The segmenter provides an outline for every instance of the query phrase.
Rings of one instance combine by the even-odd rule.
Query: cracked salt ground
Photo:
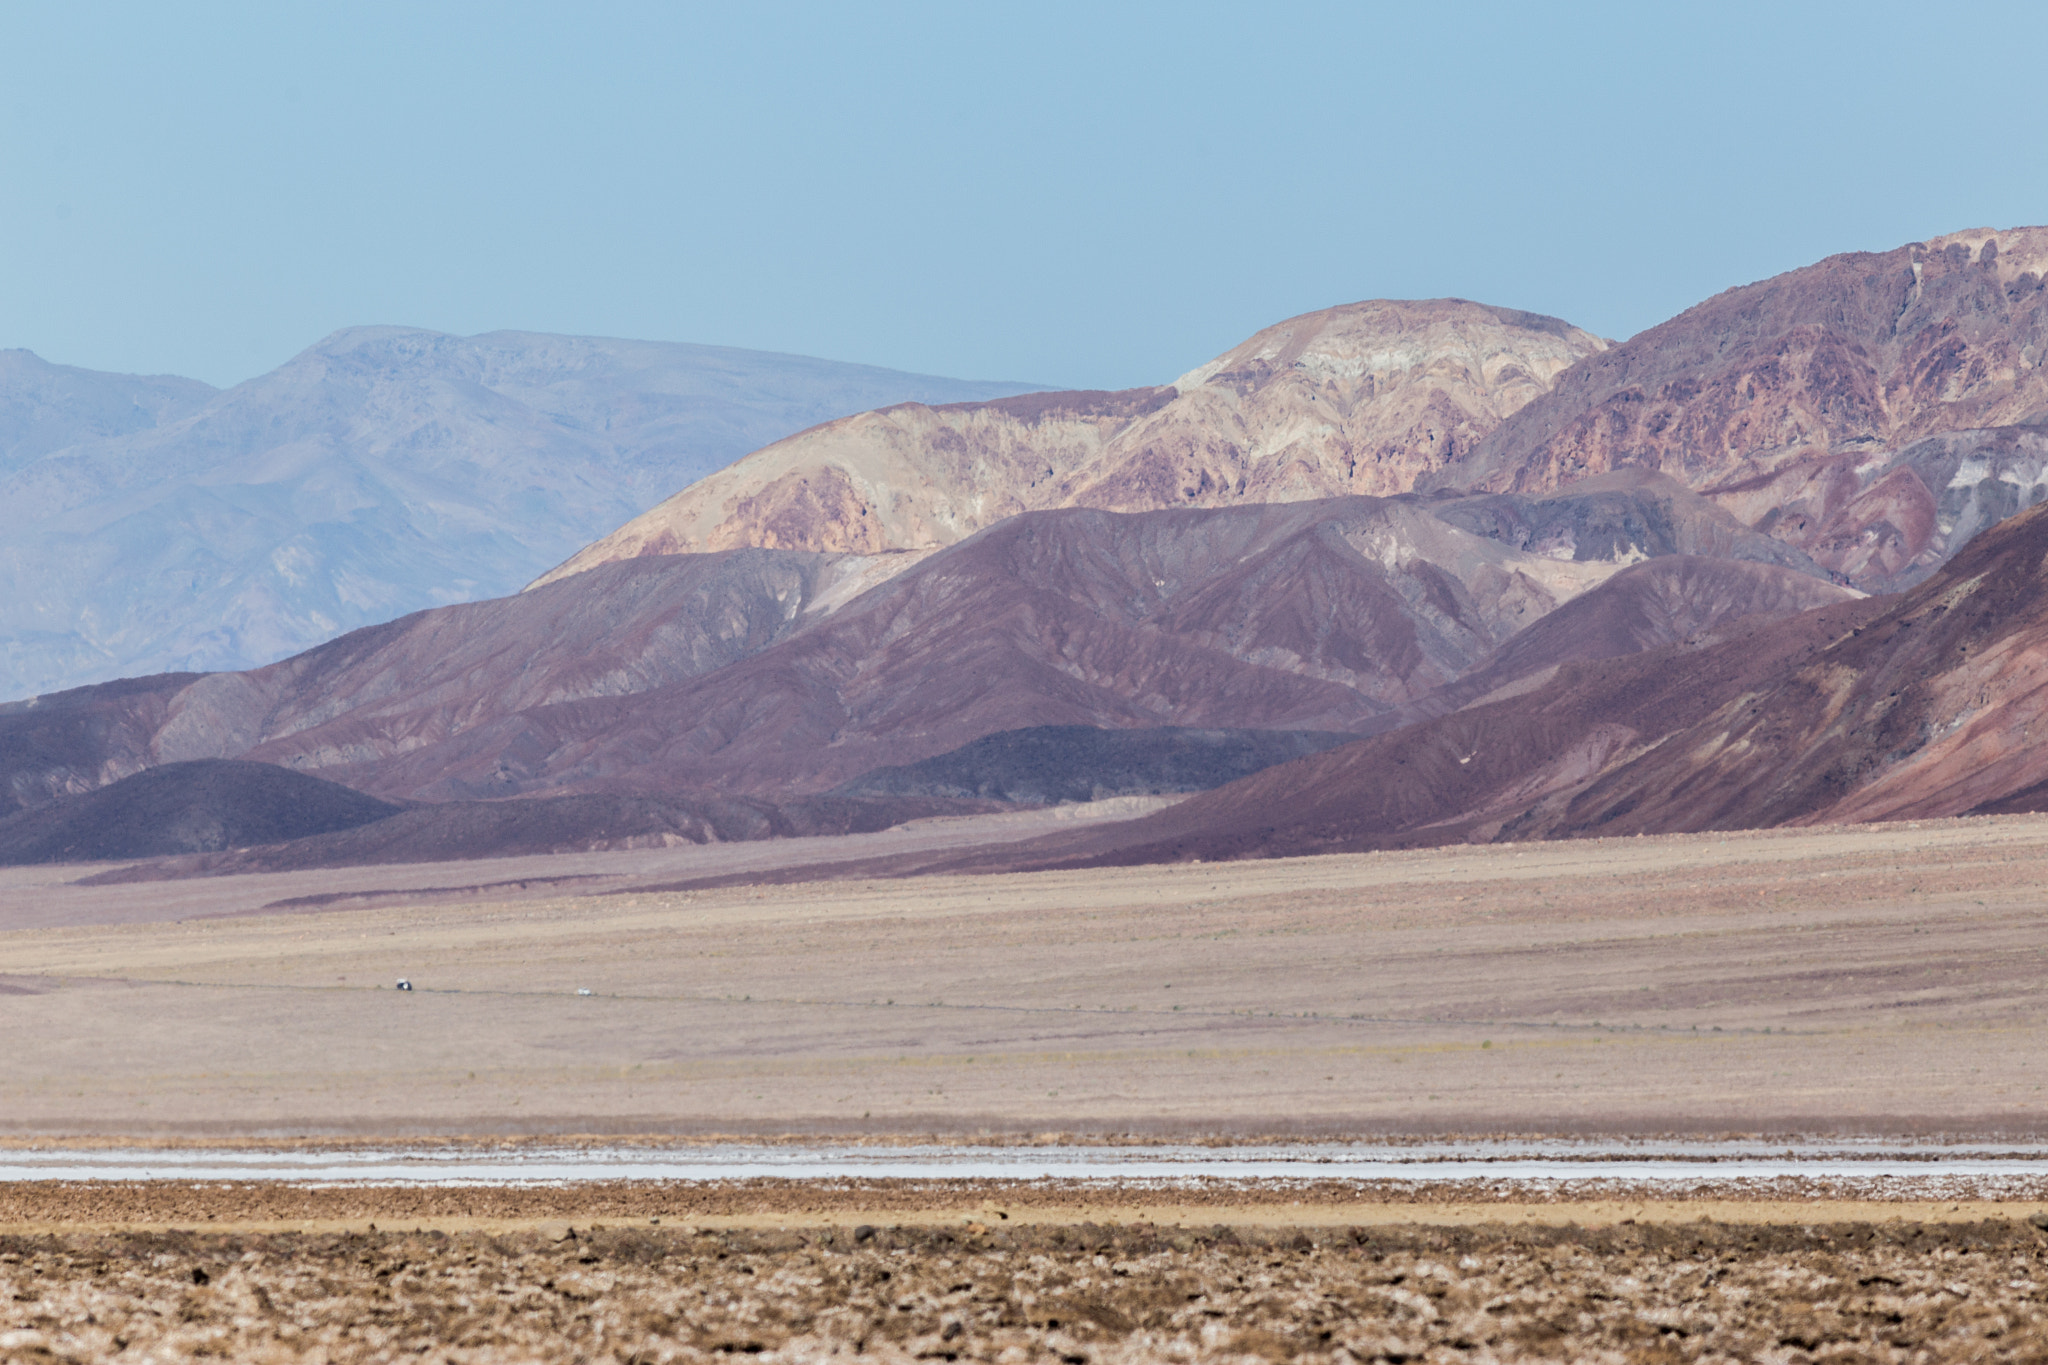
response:
[[[206,1235],[183,1233],[0,1238],[0,1358],[29,1361],[236,1359],[254,1361],[702,1361],[744,1354],[781,1362],[857,1353],[871,1359],[1099,1362],[1175,1361],[1974,1361],[2039,1360],[2048,1350],[2048,1237],[2028,1223],[1997,1220],[1944,1227],[1908,1223],[1757,1227],[1210,1229],[1081,1226],[718,1232],[658,1227],[487,1234]]]
[[[2048,1145],[2026,1144],[1777,1143],[1646,1141],[1619,1143],[1496,1141],[1459,1143],[1193,1146],[749,1146],[609,1147],[289,1149],[17,1149],[0,1155],[0,1181],[286,1181],[295,1183],[462,1184],[866,1179],[1150,1182],[1307,1180],[1430,1184],[1484,1181],[1563,1186],[1590,1181],[1671,1186],[1797,1180],[1839,1183],[1908,1181],[1962,1190],[2048,1180]]]

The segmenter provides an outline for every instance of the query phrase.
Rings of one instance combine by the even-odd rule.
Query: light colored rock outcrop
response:
[[[687,488],[584,550],[537,582],[544,583],[625,557],[755,547],[862,553],[943,546],[1022,511],[1077,506],[1129,511],[1401,492],[1457,459],[1504,418],[1547,390],[1560,372],[1606,343],[1559,320],[1458,300],[1370,301],[1315,312],[1277,324],[1168,386],[1112,392],[1048,393],[937,407],[909,404],[844,418],[778,442]]]

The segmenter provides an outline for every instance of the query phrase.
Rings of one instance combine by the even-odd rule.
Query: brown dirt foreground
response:
[[[0,1360],[499,1361],[694,1361],[748,1354],[779,1362],[858,1354],[879,1360],[1122,1361],[2037,1361],[2048,1353],[2048,1213],[2039,1202],[1858,1202],[1816,1187],[1759,1198],[1649,1198],[1621,1186],[1581,1198],[1496,1186],[1436,1190],[1324,1185],[1125,1187],[886,1182],[502,1189],[37,1184],[0,1187]]]

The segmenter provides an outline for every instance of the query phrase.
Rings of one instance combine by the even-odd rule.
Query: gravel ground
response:
[[[2018,1220],[2048,1209],[2048,1181],[2039,1176],[1961,1176],[1930,1174],[1881,1180],[1783,1179],[1689,1182],[1468,1180],[1431,1182],[1203,1179],[1152,1181],[843,1178],[812,1180],[647,1181],[461,1185],[188,1181],[169,1179],[0,1182],[0,1232],[194,1229],[328,1230],[332,1225],[439,1226],[444,1230],[497,1230],[535,1222],[710,1224],[818,1228],[855,1223],[960,1223],[968,1221],[1242,1224],[1440,1221],[1456,1213],[1507,1222],[1520,1213],[1543,1213],[1543,1222],[1614,1222],[1607,1210],[1654,1209],[1646,1221],[1784,1223],[1827,1217],[1827,1204],[1886,1212],[1856,1215],[1947,1222],[1997,1214]]]
[[[1968,1223],[1852,1223],[1828,1225],[1264,1229],[966,1225],[950,1229],[841,1228],[708,1232],[676,1227],[319,1234],[75,1233],[0,1238],[0,1360],[175,1360],[694,1361],[743,1354],[784,1361],[857,1353],[878,1359],[1100,1362],[1180,1360],[1966,1361],[2048,1357],[2048,1236],[2023,1219]]]

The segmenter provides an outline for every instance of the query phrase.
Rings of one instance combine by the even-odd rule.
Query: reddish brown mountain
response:
[[[2048,291],[2048,228],[1967,231],[1886,252],[1844,255],[1715,297],[1609,351],[1585,358],[1432,483],[1524,492],[1553,489],[1590,474],[1625,468],[1656,469],[1720,502],[1745,523],[1794,544],[1859,586],[1885,591],[1917,582],[1978,530],[2048,491]]]
[[[1192,799],[1146,820],[1015,849],[960,865],[1041,866],[1288,854],[1492,840],[1686,831],[1955,815],[1977,810],[2038,809],[2048,788],[2048,748],[2031,741],[2036,725],[2048,732],[2048,508],[2037,509],[1988,530],[1932,578],[1908,593],[1726,624],[1698,638],[1626,658],[1565,664],[1530,689],[1267,771]]]
[[[552,790],[665,790],[691,786],[754,793],[822,790],[884,765],[940,754],[987,733],[1033,725],[1355,728],[1369,725],[1457,676],[1515,630],[1614,572],[1612,562],[1550,560],[1451,527],[1418,505],[1359,500],[1128,516],[1079,510],[1019,516],[925,562],[786,641],[724,668],[645,691],[521,709],[435,745],[390,749],[364,763],[318,728],[258,744],[251,756],[298,765],[307,762],[366,790],[435,799]]]
[[[788,638],[896,571],[889,559],[761,550],[613,564],[570,585],[512,597],[427,611],[351,634],[277,664],[243,673],[207,675],[175,693],[150,745],[154,760],[252,755],[303,769],[341,768],[438,743],[500,717],[587,698],[636,694],[732,664]]]
[[[64,691],[23,701],[0,704],[0,818],[92,790],[161,761],[154,746],[177,698],[205,675],[177,673],[122,680]]]
[[[1410,714],[1435,715],[1528,690],[1550,680],[1561,666],[1577,661],[1613,659],[1680,644],[1693,648],[1720,637],[1736,623],[1782,618],[1855,600],[1855,592],[1776,565],[1673,554],[1632,566],[1511,638],[1501,649],[1453,684],[1423,700]]]
[[[896,575],[875,559],[755,550],[623,561],[510,599],[437,610],[352,635],[264,670],[137,686],[133,714],[102,698],[92,725],[50,728],[67,713],[62,699],[0,717],[0,749],[25,755],[12,779],[26,791],[180,758],[246,757],[319,773],[380,796],[435,800],[561,792],[774,794],[823,790],[879,767],[920,760],[996,732],[1036,725],[1368,730],[1397,724],[1524,629],[1637,560],[1675,555],[1750,557],[1754,583],[1733,593],[1709,585],[1644,595],[1636,624],[1562,647],[1607,649],[1631,629],[1644,641],[1689,632],[1701,621],[1840,592],[1795,570],[1803,558],[1659,476],[1631,474],[1547,498],[1359,499],[1135,515],[1076,510],[1019,517]]]
[[[0,786],[17,809],[86,791],[156,764],[185,759],[239,757],[265,742],[287,748],[299,767],[310,769],[418,748],[520,710],[580,698],[642,691],[745,658],[813,623],[895,569],[887,560],[760,550],[612,565],[566,587],[419,613],[347,635],[275,665],[243,673],[163,675],[86,688],[0,707]]]
[[[1281,322],[1167,386],[1116,392],[1052,393],[937,407],[907,404],[832,422],[771,445],[679,492],[539,580],[541,584],[620,558],[755,546],[850,552],[938,548],[1024,511],[1081,506],[1130,511],[1407,492],[1424,473],[1441,470],[1507,416],[1546,390],[1560,372],[1606,343],[1559,320],[1460,300],[1380,301],[1331,308]]]
[[[1152,726],[1366,730],[1398,722],[1405,708],[1461,676],[1519,630],[1651,551],[1713,544],[1774,559],[1787,553],[1770,539],[1743,532],[1710,506],[1663,483],[1521,502],[1518,525],[1543,528],[1537,546],[1522,549],[1460,527],[1461,515],[1490,526],[1502,508],[1366,499],[1125,515],[1076,510],[1019,516],[926,561],[787,640],[728,666],[643,692],[525,708],[437,744],[391,749],[365,763],[317,728],[256,745],[250,756],[298,765],[308,763],[366,790],[430,799],[540,791],[713,789],[762,794],[823,790],[881,766],[937,755],[986,734],[1033,725]]]

